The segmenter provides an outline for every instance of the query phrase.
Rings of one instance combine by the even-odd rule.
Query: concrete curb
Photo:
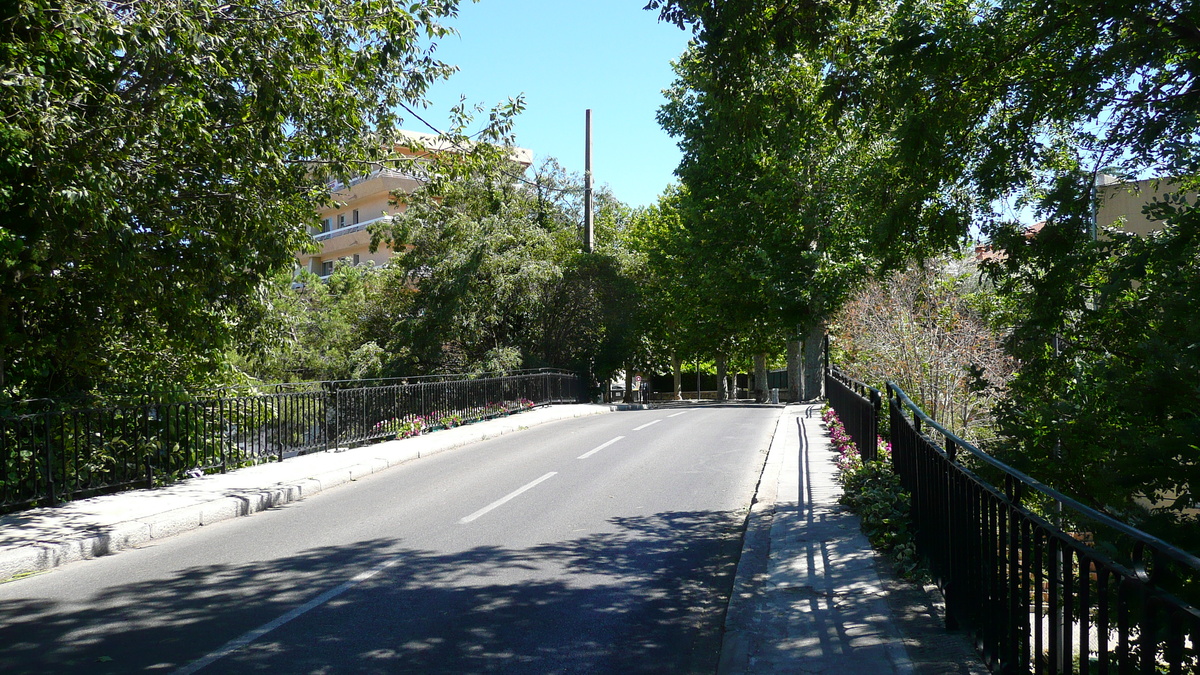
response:
[[[0,584],[20,577],[47,571],[66,564],[107,555],[233,518],[247,516],[281,505],[301,500],[413,460],[551,422],[611,412],[620,409],[614,405],[584,404],[559,416],[545,415],[543,420],[519,414],[404,440],[390,441],[355,449],[369,455],[361,461],[347,457],[350,463],[308,477],[284,481],[259,488],[215,494],[211,498],[201,497],[189,504],[102,527],[89,527],[74,535],[51,541],[34,541],[0,550]],[[290,466],[286,462],[247,468]],[[329,453],[318,453],[309,457],[328,456]],[[46,511],[53,516],[53,508]]]
[[[770,536],[776,508],[783,450],[777,440],[781,426],[785,424],[786,416],[781,414],[777,421],[776,428],[756,486],[755,493],[747,518],[742,551],[736,568],[734,581],[726,614],[717,675],[728,675],[746,672],[750,664],[749,641],[745,633],[751,628],[754,604],[761,599],[764,582],[767,575],[771,544]]]

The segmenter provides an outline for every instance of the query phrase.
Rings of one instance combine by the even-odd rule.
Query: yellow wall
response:
[[[382,245],[373,253],[369,251],[371,235],[366,226],[372,221],[386,215],[403,212],[403,205],[389,205],[391,193],[395,191],[412,192],[419,184],[411,178],[394,175],[383,175],[374,177],[333,193],[335,206],[318,212],[319,219],[331,218],[331,234],[318,239],[322,249],[318,254],[298,254],[297,261],[300,266],[317,274],[322,274],[322,263],[345,259],[354,262],[357,254],[357,265],[373,262],[377,265],[385,264],[392,256],[393,252],[389,246]],[[358,210],[358,223],[364,227],[355,228],[354,210]],[[345,227],[339,227],[339,216],[345,216]],[[313,229],[313,234],[319,236],[322,230],[318,227]]]
[[[332,218],[332,228],[338,228],[338,215],[344,215],[347,227],[353,223],[353,211],[357,209],[359,213],[359,222],[365,222],[378,218],[386,214],[400,213],[404,208],[400,205],[389,205],[390,195],[393,191],[412,192],[419,186],[418,182],[410,178],[395,176],[378,176],[354,185],[349,188],[335,192],[331,195],[337,205],[318,213],[319,219]]]
[[[1142,212],[1143,207],[1158,197],[1178,190],[1177,184],[1164,179],[1156,187],[1152,179],[1132,182],[1101,185],[1098,189],[1099,204],[1097,210],[1096,221],[1098,228],[1115,227],[1143,236],[1160,229],[1163,225],[1162,221],[1151,221]],[[1195,193],[1191,193],[1187,195],[1191,201],[1196,197]],[[1123,215],[1124,221],[1122,225],[1117,224]]]

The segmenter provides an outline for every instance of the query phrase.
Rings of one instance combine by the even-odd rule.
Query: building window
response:
[[[358,224],[359,222],[359,212],[356,208],[352,213],[352,223],[354,224]]]
[[[346,225],[346,214],[338,214],[338,227],[343,229]]]
[[[360,254],[355,253],[357,254],[353,254],[353,264],[357,266],[358,265],[360,264]]]
[[[324,218],[322,221],[321,232],[327,232],[331,231],[332,227],[332,218]]]
[[[321,263],[321,276],[327,276],[333,274],[334,265],[334,261],[325,261]]]

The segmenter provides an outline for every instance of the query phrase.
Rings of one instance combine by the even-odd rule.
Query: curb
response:
[[[747,671],[750,659],[749,644],[746,633],[752,620],[754,604],[762,596],[763,580],[767,574],[771,547],[771,532],[777,504],[779,475],[782,468],[781,454],[775,447],[775,439],[785,421],[785,414],[780,414],[760,474],[751,506],[747,514],[742,549],[735,572],[729,603],[726,609],[722,640],[716,675],[730,675]]]
[[[229,493],[202,502],[157,513],[149,517],[117,523],[104,529],[58,541],[41,541],[14,547],[0,553],[0,583],[48,571],[66,564],[112,554],[156,540],[170,537],[222,521],[251,515],[271,508],[303,499],[413,460],[547,423],[611,412],[621,409],[615,406],[591,406],[593,410],[579,411],[572,415],[538,421],[518,422],[519,414],[504,418],[502,425],[424,448],[419,446],[387,447],[404,441],[387,441],[371,446],[384,455],[301,479],[279,483],[265,488]],[[417,437],[436,440],[436,435]],[[327,452],[344,452],[344,447]]]

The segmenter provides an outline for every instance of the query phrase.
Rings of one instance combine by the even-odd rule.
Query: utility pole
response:
[[[591,162],[592,147],[591,126],[591,109],[587,109],[585,113],[585,163],[584,186],[584,239],[583,244],[584,252],[589,253],[594,252],[592,171]]]

